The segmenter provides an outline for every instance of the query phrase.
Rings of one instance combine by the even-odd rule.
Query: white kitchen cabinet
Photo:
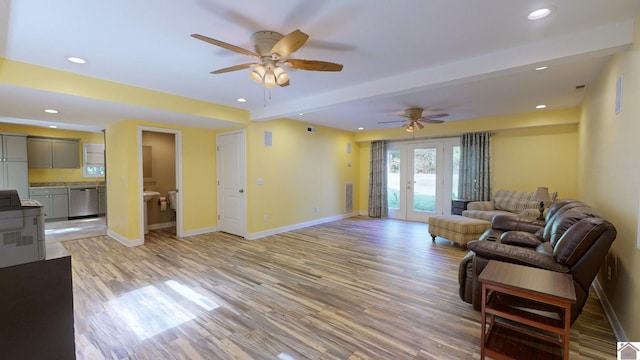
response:
[[[27,141],[29,168],[80,168],[80,148],[79,140],[75,139],[43,138],[39,137],[29,137]]]
[[[44,206],[44,220],[64,219],[68,219],[69,211],[68,188],[51,188],[43,187],[41,188],[32,188],[29,190],[30,198],[39,202]]]
[[[3,161],[28,161],[26,139],[26,135],[16,135],[4,134],[0,136],[2,144],[1,148],[2,152],[1,157]]]
[[[27,150],[26,139],[26,135],[10,134],[0,134],[0,153],[0,188],[17,189],[20,199],[29,199],[28,186]]]

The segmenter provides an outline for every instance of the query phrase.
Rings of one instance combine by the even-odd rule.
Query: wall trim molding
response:
[[[125,238],[119,234],[114,232],[110,230],[107,230],[107,235],[123,245],[128,247],[132,247],[139,246],[144,244],[144,238],[142,239],[138,239],[130,240]]]
[[[253,233],[247,233],[244,239],[251,240],[255,240],[267,236],[295,230],[311,226],[317,225],[359,215],[355,212],[333,216],[295,224],[277,228],[271,229],[265,231]]]
[[[596,294],[600,301],[606,316],[612,328],[612,330],[618,342],[627,342],[629,341],[614,311],[612,306],[607,297],[597,277],[592,285],[594,289]]]

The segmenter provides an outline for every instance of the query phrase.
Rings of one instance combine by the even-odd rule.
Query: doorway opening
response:
[[[138,161],[140,194],[148,194],[140,197],[140,218],[141,240],[149,230],[175,227],[175,235],[181,237],[183,233],[182,198],[180,190],[182,181],[181,150],[181,131],[169,129],[148,127],[138,127]]]

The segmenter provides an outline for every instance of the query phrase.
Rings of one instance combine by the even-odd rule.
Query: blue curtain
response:
[[[387,141],[375,141],[371,143],[371,155],[369,181],[369,183],[368,217],[376,218],[388,217],[387,183]]]
[[[459,196],[464,199],[475,201],[487,201],[491,199],[491,169],[490,142],[491,134],[484,132],[482,133],[467,133],[461,135],[461,152],[459,182]]]

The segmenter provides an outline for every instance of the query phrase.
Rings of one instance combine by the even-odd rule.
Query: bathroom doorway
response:
[[[182,180],[181,151],[181,131],[177,130],[140,126],[138,132],[138,161],[140,194],[146,192],[157,192],[147,201],[140,195],[140,218],[141,239],[144,239],[145,230],[175,227],[176,236],[181,237],[183,233],[182,198],[180,193]]]

